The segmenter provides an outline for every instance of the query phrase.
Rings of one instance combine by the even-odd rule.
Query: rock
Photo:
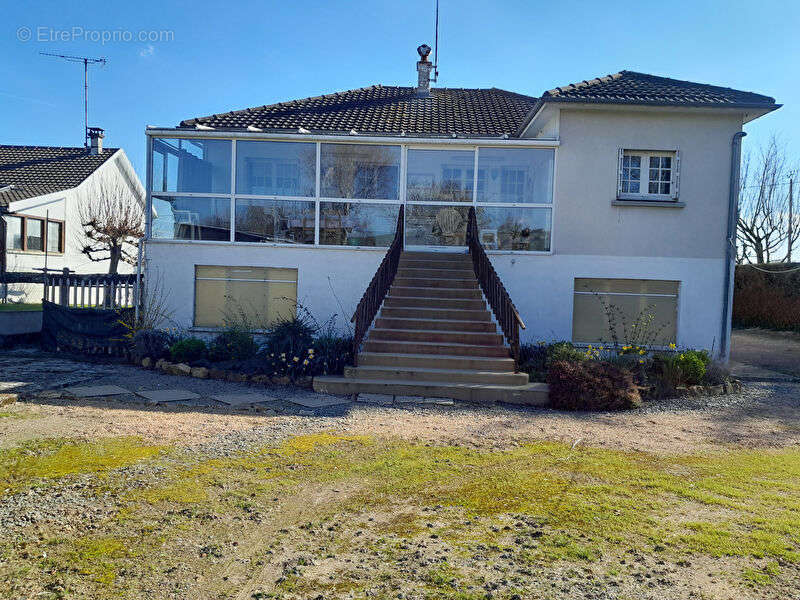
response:
[[[279,385],[288,385],[291,383],[291,379],[287,376],[282,376],[278,377],[273,377],[272,379],[273,383],[275,383]]]
[[[225,379],[228,381],[233,382],[245,382],[249,379],[246,374],[231,371],[227,371]]]
[[[13,393],[0,393],[0,406],[4,406],[16,403],[18,399],[18,395]]]
[[[313,411],[305,410],[300,410],[296,413],[300,416],[304,416],[308,417],[315,416],[315,414]]]
[[[711,386],[707,387],[709,395],[721,395],[724,393],[723,386],[721,385],[717,385],[715,386]]]
[[[271,378],[267,375],[255,375],[250,378],[250,381],[257,384],[266,385],[271,383]]]
[[[733,393],[733,388],[732,384],[728,381],[727,381],[723,384],[723,393],[727,395]]]
[[[153,367],[153,362],[151,358],[149,357],[144,357],[141,362],[141,366],[144,368],[149,369]]]
[[[215,379],[226,379],[226,373],[223,369],[211,368],[208,373],[209,377]]]
[[[677,387],[676,388],[676,392],[678,396],[683,397],[688,396],[689,394],[688,388],[684,386],[679,386]]]
[[[167,372],[173,375],[186,376],[191,376],[191,368],[188,364],[184,363],[178,363],[176,364],[171,364],[167,370]]]
[[[164,368],[165,364],[170,364],[164,359],[160,359],[156,361],[155,365],[155,369],[164,371]]]
[[[312,389],[313,385],[313,377],[307,376],[302,376],[295,379],[295,384],[300,387],[307,389]]]
[[[174,364],[170,362],[165,360],[161,360],[160,362],[159,360],[160,366],[157,367],[162,371],[166,373],[170,373],[170,369],[173,365]]]
[[[195,367],[191,369],[190,373],[192,377],[202,379],[207,379],[209,376],[209,369],[202,367]]]
[[[37,396],[39,399],[48,400],[58,399],[64,396],[64,390],[47,390],[39,393]],[[0,405],[2,405],[1,401]]]
[[[700,385],[693,385],[688,388],[689,392],[689,395],[694,396],[702,396],[706,394],[706,390],[704,386]]]

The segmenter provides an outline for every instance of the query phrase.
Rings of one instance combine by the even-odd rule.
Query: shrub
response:
[[[641,398],[631,372],[606,362],[588,361],[558,361],[551,364],[547,378],[550,402],[554,408],[568,410],[621,410],[634,408],[640,406]]]
[[[179,340],[170,347],[170,354],[173,361],[181,363],[190,363],[204,358],[207,353],[207,347],[205,342],[198,338],[190,337]]]
[[[765,273],[747,265],[738,265],[735,272],[733,311],[733,324],[742,327],[762,327],[775,329],[800,331],[800,270],[787,273]],[[785,271],[800,265],[783,263],[779,265],[759,265],[763,269],[774,269],[778,271]]]
[[[530,344],[524,344],[520,346],[520,369],[529,375],[531,381],[544,381],[546,377],[547,365],[547,356],[548,346],[542,342],[536,345]]]
[[[252,334],[244,330],[231,328],[223,332],[216,336],[209,346],[209,359],[216,362],[231,360],[247,360],[253,358],[259,349]]]
[[[677,363],[680,369],[684,382],[693,385],[698,385],[703,381],[706,370],[706,364],[701,356],[698,352],[689,351],[679,354],[677,359]]]
[[[133,334],[132,341],[132,355],[135,360],[140,361],[144,358],[149,357],[155,360],[165,358],[170,355],[170,346],[172,342],[172,336],[166,332],[161,330],[156,330],[148,329],[137,331]]]
[[[312,375],[339,375],[343,374],[345,366],[353,363],[353,337],[340,337],[330,332],[320,336],[314,340],[313,345],[314,353],[312,371]]]
[[[705,375],[703,383],[707,385],[720,385],[725,383],[729,380],[730,376],[729,370],[719,363],[713,362],[706,367]]]
[[[263,349],[265,353],[277,356],[283,354],[288,357],[304,356],[311,347],[316,329],[306,318],[300,317],[293,318],[282,320],[276,323],[269,329]]]
[[[557,362],[583,362],[586,358],[586,353],[574,346],[571,342],[563,341],[550,344],[547,348],[547,356],[546,361],[548,368]]]
[[[674,396],[676,392],[676,388],[684,384],[684,376],[679,364],[678,355],[670,353],[671,354],[657,354],[653,356],[648,375],[654,387],[654,395],[659,398]]]

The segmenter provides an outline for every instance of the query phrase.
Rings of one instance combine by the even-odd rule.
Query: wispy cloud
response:
[[[146,46],[139,51],[139,57],[145,58],[153,56],[155,51],[155,47],[151,44],[147,44]]]
[[[56,104],[35,98],[28,97],[0,91],[0,96],[2,96],[13,99],[25,102],[30,102],[56,108],[57,106]]]

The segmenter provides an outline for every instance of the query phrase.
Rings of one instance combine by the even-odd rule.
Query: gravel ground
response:
[[[800,333],[794,332],[754,329],[741,329],[732,331],[732,339],[731,360],[741,364],[757,366],[763,369],[775,371],[800,377]]]

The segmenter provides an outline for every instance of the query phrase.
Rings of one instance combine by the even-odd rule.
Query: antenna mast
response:
[[[435,5],[435,33],[434,56],[434,76],[432,80],[435,82],[438,82],[438,43],[439,18],[439,0],[436,0]]]
[[[107,61],[105,57],[96,58],[79,56],[66,55],[44,52],[40,52],[41,55],[60,58],[72,62],[82,62],[84,66],[84,115],[85,119],[84,136],[84,145],[87,150],[89,145],[88,126],[88,68],[89,64],[100,64],[105,65]]]

